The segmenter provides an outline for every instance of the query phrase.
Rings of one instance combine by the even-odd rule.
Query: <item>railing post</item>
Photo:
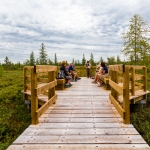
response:
[[[48,72],[48,82],[54,81],[55,79],[55,71],[50,71],[52,72]],[[48,100],[51,98],[55,95],[55,87],[54,87],[48,90]]]
[[[144,82],[144,90],[146,93],[147,89],[147,69],[148,68],[144,67],[143,68],[144,74],[143,72],[144,76],[144,80],[143,78]]]
[[[135,68],[133,67],[131,67],[131,91],[132,95],[135,95]]]
[[[37,88],[37,79],[36,66],[35,68],[31,68],[31,123],[33,124],[37,124],[38,122],[38,120],[36,112],[38,109],[38,97],[35,89]]]
[[[27,85],[27,78],[26,80],[27,72],[27,68],[25,66],[23,70],[24,78],[24,92],[26,92],[27,88],[26,83]]]
[[[123,107],[125,111],[125,115],[124,122],[126,124],[130,124],[130,109],[129,94],[129,67],[125,66],[125,72],[123,72]]]

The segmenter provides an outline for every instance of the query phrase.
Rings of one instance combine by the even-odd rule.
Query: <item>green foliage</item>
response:
[[[136,14],[131,18],[130,23],[130,25],[125,34],[124,32],[122,38],[124,41],[124,49],[121,51],[125,54],[124,55],[128,56],[130,63],[131,61],[134,65],[139,63],[138,62],[138,61],[147,62],[150,60],[150,55],[149,50],[150,50],[148,33],[150,32],[148,24],[146,21],[144,21],[142,17]]]
[[[23,95],[21,92],[21,91],[23,88],[23,72],[19,70],[17,71],[12,71],[6,72],[2,78],[0,78],[0,117],[1,115],[0,120],[0,148],[1,150],[5,149],[22,133],[30,124],[30,112],[26,105],[25,104],[23,99]]]
[[[4,76],[4,70],[2,66],[0,64],[0,77]]]
[[[86,62],[85,55],[83,53],[82,64],[84,66]],[[78,64],[79,66],[79,61]]]
[[[45,50],[45,46],[42,42],[40,50],[39,61],[40,65],[46,65],[47,63],[47,52]]]
[[[34,52],[32,51],[30,55],[30,66],[34,66],[35,65],[35,61]]]

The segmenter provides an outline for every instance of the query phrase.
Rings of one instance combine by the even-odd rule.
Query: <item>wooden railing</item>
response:
[[[76,66],[75,68],[76,72],[77,70],[78,76],[82,77],[86,77],[87,76],[86,71],[86,67],[84,66]],[[91,69],[91,76],[94,76],[95,74],[96,66],[92,66]],[[57,72],[59,72],[60,66],[57,67]]]
[[[122,65],[110,65],[109,68],[109,72],[110,76],[109,83],[111,87],[111,93],[109,96],[109,97],[111,101],[118,111],[122,117],[124,121],[125,124],[129,124],[130,122],[130,104],[133,103],[134,103],[147,98],[147,93],[149,93],[149,91],[147,91],[147,68],[144,66],[134,66],[124,65],[120,64]]]
[[[55,79],[55,75],[57,70],[57,66],[35,65],[37,66],[25,66],[24,69],[24,95],[25,99],[27,99],[31,101],[31,118],[32,124],[36,124],[38,123],[38,119],[46,110],[51,104],[55,103],[57,96],[55,93],[55,86],[57,85],[57,81]],[[40,102],[39,99],[41,99],[42,100]],[[39,105],[41,105],[41,106],[39,109]],[[41,95],[41,98],[40,97]]]

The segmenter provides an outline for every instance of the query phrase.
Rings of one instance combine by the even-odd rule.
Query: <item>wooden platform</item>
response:
[[[30,125],[12,144],[7,150],[21,150],[19,149],[28,150],[30,149],[35,150],[57,150],[55,149],[64,150],[84,150],[115,149],[113,150],[132,149],[150,149],[147,144],[131,124],[123,124],[121,117],[113,105],[110,103],[109,96],[110,91],[106,90],[102,87],[97,87],[97,84],[91,84],[92,80],[88,78],[83,78],[77,82],[73,82],[73,86],[62,91],[56,91],[58,98],[55,104],[46,111],[39,119],[40,124],[34,125]]]

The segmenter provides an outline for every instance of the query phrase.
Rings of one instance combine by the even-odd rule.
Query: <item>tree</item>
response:
[[[82,64],[84,66],[86,61],[85,56],[83,53]],[[79,59],[78,61],[78,66],[79,64]]]
[[[49,65],[52,65],[53,63],[51,59],[48,59],[47,62]]]
[[[102,59],[102,55],[100,58],[100,62],[104,62],[103,57]]]
[[[45,50],[45,46],[42,42],[41,46],[39,59],[39,63],[42,65],[48,64],[47,63],[47,54]]]
[[[94,57],[92,53],[91,52],[90,61],[92,66],[95,65],[94,61]]]
[[[4,70],[2,65],[0,63],[0,76],[1,78],[4,74]]]
[[[39,59],[37,57],[36,61],[36,65],[40,64],[39,63]]]
[[[30,55],[30,66],[34,66],[35,64],[35,59],[33,51],[32,51]]]
[[[11,62],[10,61],[7,56],[6,56],[4,60],[4,61],[6,65],[7,71],[8,69],[8,68]]]
[[[56,65],[58,65],[58,62],[57,57],[55,52],[54,63]]]
[[[114,65],[116,63],[115,58],[114,56],[107,58],[107,64],[110,65]]]
[[[134,62],[134,64],[136,64],[138,60],[144,60],[148,53],[149,55],[149,47],[148,40],[149,42],[148,34],[150,30],[149,31],[149,27],[146,21],[143,20],[143,18],[136,14],[131,18],[130,23],[131,23],[126,33],[125,34],[124,32],[122,37],[124,41],[124,49],[122,51],[124,54],[125,55],[129,57],[129,58],[133,58]]]
[[[117,56],[116,64],[117,62],[117,64],[121,64],[121,60],[118,54]]]

